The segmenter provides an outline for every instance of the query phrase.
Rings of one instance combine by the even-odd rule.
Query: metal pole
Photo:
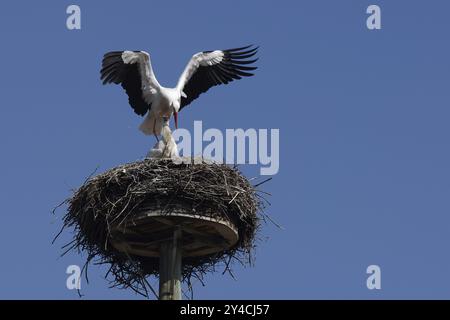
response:
[[[181,278],[182,264],[181,241],[181,227],[176,227],[173,234],[173,239],[162,243],[160,247],[160,268],[159,291],[159,300],[181,300]]]

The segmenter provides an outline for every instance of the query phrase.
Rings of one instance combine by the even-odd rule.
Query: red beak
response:
[[[174,112],[174,116],[175,128],[178,129],[178,112]]]

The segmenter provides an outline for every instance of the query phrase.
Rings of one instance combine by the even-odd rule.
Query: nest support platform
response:
[[[159,300],[181,300],[182,265],[183,259],[206,256],[223,252],[232,248],[238,241],[239,237],[237,228],[227,220],[198,215],[193,215],[188,211],[179,209],[167,214],[156,208],[152,210],[148,209],[134,216],[120,225],[113,228],[111,234],[111,244],[115,249],[128,255],[159,258]]]
[[[181,230],[180,248],[184,257],[198,257],[205,256],[227,250],[233,247],[238,241],[239,237],[237,228],[229,221],[222,219],[198,215],[193,215],[187,212],[181,210],[168,214],[157,211],[146,211],[139,214],[120,226],[115,227],[112,231],[111,238],[111,243],[114,248],[120,251],[134,255],[150,257],[160,257],[160,244],[173,239],[174,230]]]

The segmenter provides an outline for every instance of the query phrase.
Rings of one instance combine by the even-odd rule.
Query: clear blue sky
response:
[[[85,258],[73,253],[59,259],[59,247],[71,237],[67,232],[55,246],[50,243],[61,224],[60,216],[52,217],[51,208],[71,194],[98,165],[100,171],[141,158],[155,141],[136,130],[141,119],[132,112],[120,87],[102,86],[98,78],[102,53],[117,49],[141,49],[151,52],[156,75],[162,84],[173,85],[192,54],[203,50],[234,47],[254,43],[261,45],[257,75],[240,83],[213,89],[180,113],[180,126],[190,129],[194,120],[202,120],[205,128],[279,128],[281,140],[280,172],[264,189],[273,194],[269,214],[286,229],[279,230],[271,224],[265,226],[256,254],[256,265],[252,268],[235,267],[236,281],[219,273],[209,276],[205,286],[195,285],[195,298],[224,298],[305,299],[312,298],[450,298],[450,125],[450,44],[448,40],[450,3],[446,1],[348,1],[259,1],[214,2],[208,1],[10,1],[2,3],[0,12],[1,66],[0,87],[0,137],[1,145],[0,298],[78,299],[76,292],[67,290],[65,269],[70,264],[82,264]],[[106,269],[91,266],[90,285],[82,284],[84,299],[137,298],[132,292],[108,288],[108,284],[102,277]],[[82,12],[82,31],[68,31],[65,26],[66,7],[72,3],[80,4]],[[376,3],[382,8],[382,31],[369,31],[366,27],[366,7]],[[382,289],[371,291],[366,288],[366,267],[372,264],[380,265],[382,272]],[[251,177],[257,172],[257,168],[243,166],[243,171]]]

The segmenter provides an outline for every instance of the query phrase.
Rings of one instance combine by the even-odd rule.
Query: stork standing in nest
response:
[[[141,116],[147,116],[140,126],[140,130],[147,135],[153,134],[157,138],[161,134],[165,120],[174,116],[175,125],[178,129],[178,112],[210,88],[217,85],[224,84],[246,77],[253,76],[250,72],[257,68],[250,65],[258,60],[256,59],[248,60],[257,53],[258,47],[247,46],[243,47],[225,50],[205,51],[193,55],[180,77],[175,88],[168,88],[161,86],[157,80],[153,71],[149,53],[142,51],[114,51],[105,54],[102,61],[101,78],[104,84],[110,83],[121,84],[129,98],[129,103],[136,113]]]

